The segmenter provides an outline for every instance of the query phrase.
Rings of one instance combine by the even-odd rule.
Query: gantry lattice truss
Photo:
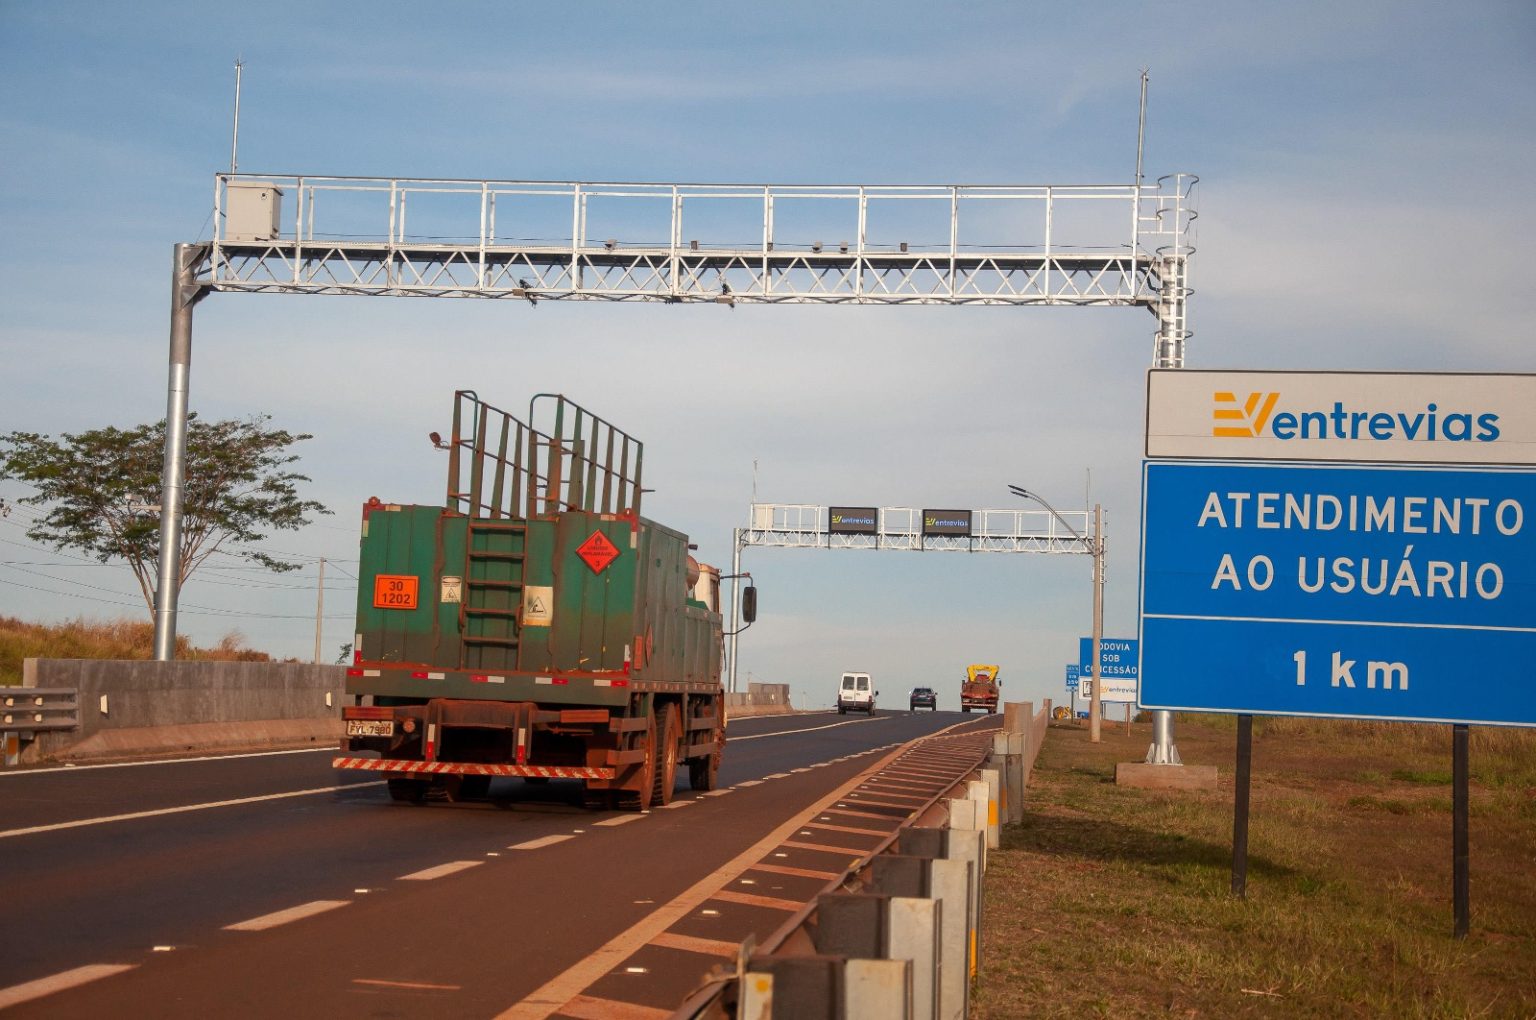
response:
[[[203,247],[194,278],[202,291],[578,300],[749,303],[1143,306],[1158,318],[1158,363],[1182,362],[1196,176],[1181,174],[1160,178],[1155,185],[929,186],[803,186],[480,181],[220,174],[215,177],[215,237]]]
[[[1012,553],[1093,554],[1093,513],[1089,511],[1062,511],[1059,519],[1045,510],[981,509],[971,510],[972,534],[968,536],[924,534],[924,510],[902,507],[877,508],[875,529],[870,533],[833,532],[829,527],[830,508],[822,505],[753,503],[751,510],[751,527],[737,531],[738,546],[838,549],[862,549]]]

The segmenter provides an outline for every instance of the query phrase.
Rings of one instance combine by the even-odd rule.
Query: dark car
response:
[[[909,710],[914,711],[920,708],[925,707],[932,711],[936,711],[936,692],[930,687],[916,687],[911,691]]]

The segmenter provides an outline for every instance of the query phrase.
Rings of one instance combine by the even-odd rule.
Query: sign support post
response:
[[[1469,931],[1469,797],[1468,724],[1453,724],[1453,872],[1454,938],[1465,939]]]
[[[1247,847],[1249,822],[1252,737],[1253,715],[1241,714],[1236,718],[1238,722],[1234,800],[1234,824],[1231,893],[1238,898],[1246,898]]]

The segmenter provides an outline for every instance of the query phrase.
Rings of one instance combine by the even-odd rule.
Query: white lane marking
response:
[[[850,725],[865,724],[885,717],[879,717],[850,720],[819,726],[757,734],[731,736],[727,727],[727,737],[728,743],[769,737],[790,736],[814,732],[827,729]]]
[[[299,920],[343,906],[347,905],[352,901],[334,900],[319,900],[225,926],[225,930],[236,931],[261,931]]]
[[[81,967],[0,990],[0,1010],[78,986],[136,968],[137,964],[96,964]]]
[[[674,800],[671,804],[663,805],[663,809],[674,809],[689,806],[696,802],[693,800]]]
[[[205,803],[93,818],[13,830],[0,831],[0,838],[19,836],[172,814],[255,803],[383,785],[385,781],[377,781],[309,789]]]
[[[624,815],[619,815],[592,823],[597,826],[614,827],[636,821],[643,817],[641,814],[628,814]]]
[[[701,794],[702,797],[715,797],[727,794],[733,791],[733,788],[724,788],[710,791]]]
[[[0,772],[0,779],[61,772],[74,772],[97,769],[121,768],[190,763],[247,758],[312,753],[337,754],[336,748],[329,745],[321,748],[307,748],[219,755],[212,755],[139,761],[87,764],[69,764],[44,768],[30,768],[22,770]]]
[[[534,839],[506,848],[512,850],[532,850],[556,844],[574,838],[571,834],[557,834]]]
[[[788,777],[789,773],[780,772],[780,773],[771,774],[763,777],[768,780]]]
[[[485,862],[478,860],[473,861],[458,861],[450,862],[420,871],[402,876],[399,880],[425,881],[435,879],[456,873],[480,865]]]
[[[451,991],[461,990],[461,985],[436,984],[419,982],[407,982],[378,979],[354,978],[351,983],[362,985],[413,990],[423,990],[432,991],[436,990]]]
[[[764,780],[748,780],[750,781],[745,781],[735,784],[737,788],[750,787],[763,784]]]

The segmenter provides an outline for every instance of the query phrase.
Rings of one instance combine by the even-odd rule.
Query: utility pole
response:
[[[322,628],[324,597],[325,558],[321,557],[319,561],[319,570],[317,590],[317,607],[316,612],[314,662],[320,665],[322,652]]]

